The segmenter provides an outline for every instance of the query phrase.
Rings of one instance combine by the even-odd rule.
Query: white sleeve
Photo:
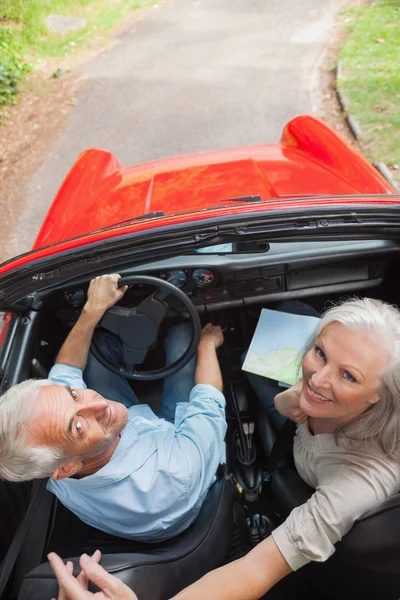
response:
[[[327,482],[317,487],[315,492],[306,503],[294,509],[283,524],[272,532],[273,539],[287,562],[294,571],[311,561],[324,562],[335,552],[334,546],[349,531],[357,519],[370,510],[378,506],[397,492],[400,486],[400,467],[393,461],[385,461],[368,457],[363,461],[343,465],[332,482]]]
[[[225,406],[226,402],[223,394],[212,385],[198,384],[192,390],[189,403],[184,403],[187,407],[176,427],[174,445],[178,456],[187,463],[189,475],[188,486],[191,491],[191,496],[195,498],[193,490],[197,491],[197,498],[204,495],[214,480],[218,466],[221,462],[225,462],[225,436],[227,428],[225,413]]]
[[[77,367],[61,363],[56,363],[52,368],[49,373],[48,378],[54,382],[60,385],[68,385],[74,388],[78,389],[82,389],[87,387],[83,380],[82,370]]]

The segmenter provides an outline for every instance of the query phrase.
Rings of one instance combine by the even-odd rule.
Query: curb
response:
[[[341,64],[339,61],[336,67],[336,74],[335,79],[336,83],[335,88],[337,97],[340,105],[342,109],[345,113],[345,119],[351,132],[355,139],[358,139],[364,137],[360,126],[358,122],[349,112],[349,102],[347,98],[339,88],[339,81],[342,77],[342,71]]]
[[[339,81],[342,77],[342,68],[339,60],[336,67],[335,82],[335,90],[341,108],[344,113],[346,122],[353,136],[357,140],[364,137],[363,136],[362,130],[356,118],[351,115],[349,111],[349,102],[346,96],[344,95],[339,86]],[[387,165],[383,161],[378,163],[374,163],[373,165],[398,193],[400,191],[400,186],[394,179]]]
[[[381,162],[377,163],[373,163],[373,165],[393,187],[398,192],[400,192],[400,186],[394,179],[391,173],[391,172],[387,166],[384,162]]]

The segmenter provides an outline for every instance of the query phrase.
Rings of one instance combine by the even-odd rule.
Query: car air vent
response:
[[[277,265],[273,266],[260,267],[256,268],[246,269],[234,272],[233,279],[237,281],[242,280],[252,279],[276,275],[284,273],[286,269],[284,265]]]
[[[240,280],[251,279],[259,277],[259,273],[260,269],[258,268],[254,268],[250,269],[247,269],[234,272],[234,277],[233,275],[234,280]]]
[[[232,296],[244,298],[259,294],[268,294],[281,291],[282,289],[282,277],[272,277],[274,278],[255,279],[251,281],[241,282],[235,282],[230,285],[230,291]]]
[[[276,265],[272,266],[260,267],[260,275],[263,276],[270,276],[285,273],[286,269],[285,265]]]

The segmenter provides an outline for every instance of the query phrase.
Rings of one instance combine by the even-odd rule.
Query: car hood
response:
[[[162,215],[167,216],[195,211],[200,212],[221,206],[235,206],[259,199],[266,200],[325,195],[348,195],[364,193],[386,194],[395,192],[387,181],[359,154],[323,122],[313,117],[303,116],[292,120],[284,129],[280,143],[208,152],[158,160],[123,168],[114,155],[105,150],[93,149],[83,153],[70,171],[51,207],[33,247],[39,248],[143,216]]]
[[[110,152],[96,149],[84,152],[70,171],[47,214],[32,251],[0,265],[0,309],[13,306],[39,291],[97,273],[110,272],[123,265],[143,264],[150,259],[185,254],[203,246],[241,240],[269,241],[298,235],[336,239],[334,235],[374,235],[379,228],[378,236],[398,236],[397,214],[400,200],[391,186],[362,156],[319,119],[305,116],[294,119],[286,126],[279,144],[222,150],[159,160],[124,168]]]

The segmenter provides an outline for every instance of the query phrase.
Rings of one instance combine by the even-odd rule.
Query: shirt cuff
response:
[[[82,370],[77,367],[61,363],[56,363],[52,368],[49,373],[48,378],[55,383],[62,385],[68,385],[73,388],[82,389],[87,387],[83,380]]]
[[[273,530],[271,534],[279,550],[290,567],[292,571],[296,571],[311,561],[300,552],[292,538],[289,532],[285,522],[277,528]]]
[[[190,394],[189,403],[197,397],[206,396],[213,399],[215,401],[222,407],[224,408],[226,404],[225,398],[222,392],[220,392],[217,388],[210,384],[196,384],[192,389]]]

